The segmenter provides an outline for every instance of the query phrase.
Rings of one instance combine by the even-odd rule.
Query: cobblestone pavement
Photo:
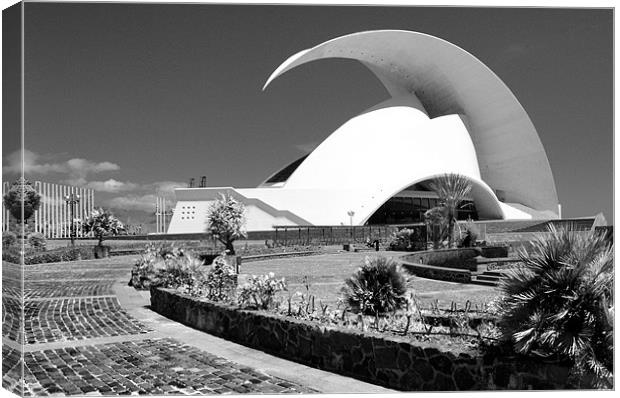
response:
[[[30,281],[26,284],[24,293],[26,299],[35,299],[40,298],[47,299],[57,297],[69,297],[92,296],[113,295],[112,285],[114,281],[96,280],[98,279],[88,280],[83,279],[78,282],[57,283],[51,284],[47,281],[40,282]]]
[[[113,284],[117,280],[127,281],[134,257],[117,257],[105,260],[25,266],[23,291],[19,267],[3,262],[3,349],[2,386],[8,390],[29,396],[64,395],[86,395],[264,393],[302,393],[317,392],[311,389],[236,363],[182,343],[172,338],[163,338],[125,312],[114,295]],[[19,294],[24,291],[24,337],[20,332],[21,311]],[[22,363],[18,344],[24,338],[25,342],[23,357],[23,392],[21,381]]]
[[[130,317],[120,306],[116,297],[94,297],[58,299],[54,298],[43,301],[36,301],[26,300],[25,305],[24,328],[26,343],[30,344],[48,342],[75,340],[99,337],[144,333],[149,331],[138,322]]]

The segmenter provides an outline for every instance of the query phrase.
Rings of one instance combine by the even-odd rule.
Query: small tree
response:
[[[3,199],[5,207],[9,210],[9,213],[20,223],[26,223],[27,221],[34,213],[40,207],[41,197],[35,190],[30,182],[25,179],[21,178],[14,182],[8,192],[4,195]],[[23,220],[22,217],[22,205],[23,207]]]
[[[235,255],[233,243],[237,239],[246,237],[246,233],[244,229],[245,225],[245,208],[243,204],[229,195],[221,195],[221,197],[214,202],[210,208],[207,216],[208,222],[208,232],[223,244],[230,255]]]
[[[448,245],[452,248],[454,229],[456,222],[457,208],[470,192],[472,188],[471,182],[464,176],[456,174],[446,174],[436,178],[436,179],[430,183],[430,187],[438,196],[442,204],[446,211],[446,217],[448,225]]]
[[[98,246],[102,246],[103,241],[106,236],[110,236],[117,235],[124,231],[124,226],[110,211],[100,208],[92,211],[91,215],[83,222],[82,227],[85,233],[92,233],[98,240]]]

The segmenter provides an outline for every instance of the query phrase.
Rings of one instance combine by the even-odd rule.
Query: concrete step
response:
[[[496,287],[498,285],[498,281],[479,280],[477,276],[473,276],[471,277],[471,281],[470,283],[479,285],[490,286]]]
[[[479,280],[491,281],[498,282],[502,278],[500,277],[482,274],[478,275],[475,277]]]
[[[496,277],[501,278],[505,276],[504,273],[503,273],[499,271],[485,271],[479,275],[493,276]]]

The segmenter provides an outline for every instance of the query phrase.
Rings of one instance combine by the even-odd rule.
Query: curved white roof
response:
[[[316,224],[330,224],[329,220],[339,220],[350,210],[355,211],[357,223],[363,223],[387,200],[412,185],[446,173],[456,173],[467,177],[474,183],[473,196],[481,218],[503,218],[503,213],[494,193],[481,178],[475,150],[469,134],[458,114],[432,118],[403,101],[390,100],[380,107],[352,118],[335,131],[312,152],[291,175],[282,187],[273,188],[274,193],[281,191],[305,191],[311,200],[297,200],[280,204],[299,216]],[[319,210],[320,214],[312,214],[315,208]],[[311,192],[321,192],[316,198]],[[337,197],[343,197],[348,199],[340,201]]]
[[[442,116],[458,114],[470,135],[477,161],[479,175],[475,177],[494,189],[502,191],[503,201],[523,204],[534,209],[556,211],[558,202],[552,173],[543,147],[536,131],[527,114],[509,89],[490,69],[468,52],[444,40],[428,35],[411,31],[379,30],[352,34],[331,40],[295,54],[278,67],[266,82],[264,89],[275,79],[287,71],[305,63],[326,58],[345,58],[359,60],[372,71],[396,100],[407,98],[407,106],[421,110],[434,119]],[[313,160],[326,154],[325,149],[320,149],[335,142],[340,137],[334,133],[301,164],[290,177],[285,186],[290,187],[328,182],[312,175],[309,164],[313,164]],[[384,128],[371,138],[375,142],[387,140]],[[448,162],[453,155],[437,154],[437,163]],[[410,146],[412,162],[415,157],[415,146]],[[460,167],[472,167],[468,160]]]
[[[229,192],[247,205],[248,230],[267,230],[276,225],[362,225],[388,200],[417,184],[447,173],[462,174],[472,182],[472,195],[480,219],[530,219],[535,212],[527,211],[532,209],[550,216],[557,211],[557,196],[547,157],[531,121],[512,93],[493,72],[469,53],[443,40],[423,34],[404,31],[372,31],[340,37],[294,55],[282,64],[267,81],[265,87],[284,72],[310,61],[333,57],[356,59],[368,67],[385,86],[392,97],[345,122],[306,157],[301,158],[275,173],[257,188],[239,188],[225,187],[176,189],[177,207],[168,232],[203,232],[209,204],[222,192]],[[182,211],[189,206],[193,209],[189,217]],[[499,190],[503,198],[498,200]]]

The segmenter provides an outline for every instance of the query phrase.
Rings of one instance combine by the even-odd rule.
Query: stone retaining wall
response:
[[[466,269],[450,268],[411,262],[407,261],[404,261],[404,256],[399,259],[403,268],[412,274],[421,277],[431,279],[462,283],[471,283],[472,272]]]
[[[549,389],[570,388],[568,381],[568,367],[551,362],[536,361],[512,354],[505,354],[499,349],[483,353],[474,350],[458,352],[451,351],[430,343],[414,342],[408,339],[338,328],[329,328],[310,322],[263,312],[239,309],[233,306],[214,303],[184,295],[168,289],[151,288],[151,308],[169,318],[208,333],[291,360],[321,369],[338,373],[399,390],[420,391],[488,390],[493,389]]]

